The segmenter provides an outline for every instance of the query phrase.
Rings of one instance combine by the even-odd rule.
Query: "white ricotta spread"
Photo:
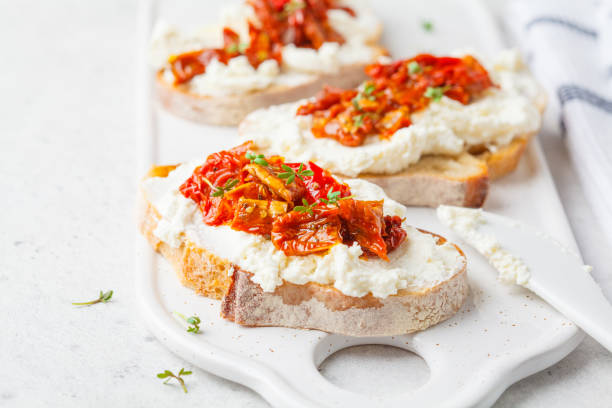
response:
[[[517,136],[535,132],[540,128],[541,117],[538,107],[543,104],[542,90],[522,63],[519,53],[513,49],[502,53],[489,64],[481,59],[498,88],[489,88],[481,99],[466,105],[446,97],[437,102],[431,102],[427,108],[412,115],[412,125],[398,130],[392,137],[383,141],[376,136],[369,136],[363,145],[354,147],[345,146],[330,138],[315,138],[310,130],[312,122],[312,116],[296,116],[295,112],[306,100],[259,110],[248,115],[241,127],[241,137],[245,140],[253,140],[261,152],[279,154],[296,161],[314,161],[336,173],[353,177],[363,173],[390,174],[400,172],[427,154],[457,155],[470,146],[483,144],[493,148],[506,145]]]
[[[530,278],[530,273],[528,268],[521,259],[504,249],[495,236],[478,231],[480,225],[486,222],[482,216],[482,209],[473,209],[442,205],[437,208],[437,215],[439,220],[446,226],[450,228],[454,231],[479,252],[486,257],[489,262],[499,273],[499,279],[504,282],[510,283],[526,286]]]
[[[267,60],[262,63],[255,69],[249,62],[246,56],[240,56],[229,60],[227,65],[222,63],[215,59],[210,62],[204,75],[196,75],[189,83],[190,90],[196,93],[206,95],[220,95],[245,93],[256,90],[261,90],[266,88],[273,84],[280,71],[278,64],[275,60]]]
[[[227,226],[212,227],[204,224],[197,206],[178,192],[178,188],[192,173],[194,168],[202,162],[197,160],[178,167],[165,178],[150,178],[143,182],[143,191],[146,198],[160,214],[161,218],[154,232],[155,236],[172,247],[178,247],[185,238],[244,269],[253,273],[253,281],[259,284],[264,291],[271,292],[285,280],[297,284],[309,282],[332,285],[346,295],[360,297],[369,293],[382,298],[395,294],[399,289],[423,290],[450,278],[464,266],[463,261],[455,247],[449,242],[438,246],[434,237],[404,223],[408,236],[405,242],[389,254],[389,262],[379,259],[361,259],[362,251],[359,245],[348,246],[343,244],[336,245],[325,255],[287,256],[281,251],[276,249],[271,241],[265,237],[234,230]],[[346,180],[355,198],[369,200],[384,198],[384,214],[405,217],[407,208],[387,197],[379,187],[362,180]]]
[[[227,67],[216,60],[207,67],[206,73],[195,77],[184,85],[189,91],[199,94],[215,96],[226,95],[236,95],[262,90],[274,85],[295,86],[314,80],[316,75],[337,73],[342,67],[354,64],[365,64],[373,61],[377,53],[372,44],[378,37],[381,25],[379,21],[368,7],[358,0],[345,0],[340,3],[352,8],[356,13],[355,18],[343,10],[336,9],[328,11],[328,20],[331,26],[345,38],[346,42],[341,45],[337,43],[325,43],[317,50],[306,48],[298,48],[291,44],[283,47],[281,68],[275,61],[266,61],[266,68],[247,69],[242,56],[232,59]],[[153,31],[151,46],[151,64],[156,70],[163,69],[163,79],[172,84],[173,77],[167,63],[169,56],[203,48],[215,48],[223,46],[222,28],[228,26],[239,34],[243,42],[248,43],[248,20],[256,21],[256,17],[251,7],[245,4],[229,6],[223,10],[219,24],[205,27],[189,33],[185,33],[164,22],[158,22]]]

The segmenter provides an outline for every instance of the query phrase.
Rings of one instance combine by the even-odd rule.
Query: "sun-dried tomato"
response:
[[[175,79],[174,84],[176,85],[184,83],[190,80],[197,75],[204,74],[208,65],[213,59],[217,59],[221,63],[226,64],[233,58],[244,54],[247,58],[252,66],[256,69],[263,61],[271,59],[276,60],[279,64],[282,62],[281,45],[271,41],[268,33],[249,22],[249,35],[250,41],[248,47],[241,51],[240,38],[238,34],[226,26],[223,30],[224,48],[202,49],[171,56],[168,61]]]
[[[325,252],[334,245],[342,243],[349,245],[357,242],[367,256],[377,256],[388,261],[387,254],[401,244],[406,236],[398,217],[383,217],[382,201],[365,201],[352,199],[350,188],[345,184],[338,181],[326,170],[313,163],[285,163],[280,156],[263,157],[246,153],[253,147],[251,141],[232,149],[211,154],[179,188],[180,192],[198,205],[205,223],[212,226],[228,225],[233,229],[261,235],[269,235],[275,246],[289,255],[305,255]]]
[[[302,213],[293,211],[275,219],[272,225],[271,239],[275,246],[287,255],[306,255],[326,251],[336,244],[342,243],[341,228],[342,227],[337,208],[321,208],[313,210],[312,214],[306,212]]]
[[[307,193],[307,198],[309,203],[318,202],[321,198],[326,199],[329,192],[339,192],[341,197],[347,197],[351,195],[348,185],[339,182],[332,176],[330,172],[320,167],[313,162],[309,162],[307,165],[303,166],[304,169],[312,171],[313,175],[311,176],[303,176],[300,181],[305,186]],[[295,171],[297,172],[301,163],[284,163]]]
[[[230,59],[244,54],[255,69],[263,62],[267,60],[276,60],[280,66],[282,62],[282,47],[286,44],[293,44],[299,47],[318,49],[324,42],[331,42],[344,43],[344,38],[331,27],[327,20],[327,10],[332,9],[342,9],[355,18],[355,12],[347,7],[335,5],[335,0],[249,0],[248,4],[252,6],[260,25],[256,25],[249,21],[249,43],[243,51],[239,35],[228,27],[223,27],[223,48],[202,49],[171,56],[168,61],[174,77],[174,84],[178,85],[191,80],[194,76],[204,74],[208,65],[214,58],[226,65]]]
[[[370,79],[362,84],[362,91],[348,90],[326,87],[314,100],[299,107],[296,115],[312,115],[312,124],[311,129],[314,136],[331,138],[346,146],[358,146],[363,144],[368,136],[375,134],[384,139],[390,137],[399,129],[411,125],[411,114],[425,108],[433,101],[437,100],[443,95],[464,104],[471,102],[487,88],[494,86],[485,68],[472,55],[461,58],[437,57],[427,54],[420,54],[413,58],[394,62],[387,64],[378,63],[367,66],[365,70]]]
[[[328,21],[327,12],[331,9],[342,9],[354,17],[355,13],[351,8],[337,5],[335,0],[249,0],[247,4],[251,5],[264,31],[268,33],[272,42],[280,45],[293,44],[297,46],[318,49],[324,42],[331,42],[344,43],[344,38],[332,28]]]
[[[220,197],[215,197],[211,195],[215,192],[211,185],[217,188],[225,186],[229,180],[238,180],[243,181],[247,175],[243,171],[243,167],[250,161],[245,158],[245,145],[241,145],[234,149],[226,151],[222,151],[212,154],[206,159],[205,163],[195,169],[191,177],[182,184],[179,189],[184,196],[193,200],[199,207],[203,215],[204,221],[210,225],[219,225],[232,219],[234,213],[231,202]]]
[[[407,236],[407,232],[403,229],[402,224],[402,219],[398,216],[389,216],[384,216],[384,221],[385,225],[383,233],[383,238],[385,242],[388,253],[400,246]]]
[[[383,201],[365,201],[350,199],[339,201],[339,215],[343,222],[345,227],[343,233],[344,242],[350,244],[356,241],[362,248],[366,254],[370,253],[388,261],[386,244],[383,238],[384,225],[383,210]]]

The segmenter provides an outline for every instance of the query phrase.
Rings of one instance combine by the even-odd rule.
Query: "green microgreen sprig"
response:
[[[432,21],[428,20],[424,20],[423,22],[422,20],[422,27],[424,31],[429,32],[433,32],[434,28],[434,25]]]
[[[104,292],[100,290],[99,294],[99,298],[91,301],[85,302],[73,302],[72,305],[84,306],[88,306],[99,303],[106,303],[111,299],[113,294],[113,290],[110,290],[106,292]]]
[[[435,102],[439,102],[444,94],[450,87],[448,86],[443,86],[439,87],[428,87],[425,92],[424,96],[431,99]]]
[[[307,200],[304,198],[302,198],[302,206],[298,206],[294,207],[294,211],[301,213],[308,213],[313,216],[313,208],[318,204],[316,201],[311,204],[309,204]]]
[[[187,317],[184,315],[178,312],[172,312],[177,316],[178,316],[183,320],[191,326],[187,329],[187,332],[190,332],[195,334],[199,333],[200,329],[199,324],[201,323],[201,319],[197,316],[193,316]]]
[[[282,169],[286,172],[278,173],[278,177],[285,180],[285,184],[288,185],[292,183],[295,179],[297,177],[304,181],[304,177],[309,177],[314,175],[313,171],[308,169],[304,169],[303,163],[300,163],[299,167],[297,172],[290,167],[285,164],[281,165]]]
[[[353,116],[353,123],[356,128],[358,128],[362,126],[363,124],[363,120],[365,116],[365,114],[359,114],[361,115],[357,115]]]
[[[214,187],[216,190],[211,193],[212,198],[213,197],[223,197],[226,192],[229,191],[238,184],[239,180],[235,179],[229,178],[224,185],[225,186],[219,187],[221,186]]]
[[[363,94],[364,95],[369,98],[374,98],[375,99],[373,95],[372,94],[375,89],[376,88],[374,84],[368,84],[364,87]],[[374,99],[370,99],[372,100]]]
[[[319,201],[325,204],[330,205],[338,205],[339,201],[347,199],[352,198],[352,196],[342,197],[340,197],[340,191],[334,191],[330,189],[327,194],[327,199],[320,198]]]
[[[262,154],[255,154],[251,152],[248,152],[245,157],[252,163],[254,163],[265,167],[269,166],[269,164],[265,158],[266,157]]]
[[[166,379],[163,384],[166,384],[173,378],[177,380],[181,386],[185,394],[186,392],[187,394],[187,389],[184,380],[181,376],[191,375],[192,373],[191,371],[187,371],[183,368],[182,367],[177,376],[169,370],[165,370],[164,372],[160,373],[157,374],[157,377],[161,379]]]
[[[414,61],[411,61],[408,65],[408,69],[410,74],[414,74],[418,73],[422,71],[422,69],[418,62]]]
[[[234,53],[239,52],[237,53],[243,54],[246,50],[248,48],[248,44],[246,43],[235,43],[230,45],[224,50],[228,53]]]
[[[362,91],[351,100],[351,101],[353,105],[356,110],[361,111],[362,109],[359,103],[360,99],[367,99],[372,101],[376,100],[376,96],[372,94],[376,88],[374,84],[366,84],[364,87],[363,91]]]
[[[186,319],[187,323],[191,325],[186,331],[191,332],[195,334],[199,333],[200,328],[199,325],[201,322],[200,318],[196,316],[191,316]]]

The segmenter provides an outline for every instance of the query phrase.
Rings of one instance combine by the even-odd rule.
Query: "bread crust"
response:
[[[523,154],[530,140],[536,133],[515,138],[510,144],[499,149],[493,152],[488,150],[476,156],[483,161],[487,164],[490,180],[496,180],[514,171],[518,165]]]
[[[341,294],[334,288],[314,284],[296,285],[286,282],[273,293],[263,292],[261,288],[250,279],[250,273],[238,269],[234,271],[228,293],[222,300],[221,316],[244,326],[278,326],[314,329],[346,335],[360,337],[397,335],[423,330],[449,318],[458,311],[468,294],[469,288],[464,265],[462,270],[446,281],[430,289],[420,292],[411,292],[403,290],[396,294],[383,299],[376,299],[373,305],[363,306],[367,301]],[[336,301],[344,305],[344,308],[334,308]],[[293,299],[300,299],[299,303],[293,303]]]
[[[390,175],[368,174],[359,175],[360,177],[376,184],[383,188],[389,197],[400,202],[405,205],[435,207],[442,204],[449,205],[471,207],[482,207],[487,196],[489,185],[488,167],[484,161],[475,158],[467,152],[457,157],[433,156],[426,156],[404,171]]]
[[[344,88],[353,88],[366,79],[364,69],[367,64],[356,64],[342,67],[335,73],[319,75],[311,81],[295,86],[275,86],[259,91],[236,95],[220,96],[212,96],[202,95],[191,92],[184,87],[171,85],[163,79],[163,71],[158,71],[155,83],[155,88],[158,99],[164,108],[174,114],[183,118],[204,124],[226,126],[236,126],[249,113],[255,110],[273,105],[286,103],[309,97],[315,94],[326,85]],[[387,51],[383,47],[374,46],[377,56],[386,55]]]
[[[160,217],[154,208],[143,200],[140,210],[139,228],[142,233],[154,249],[166,258],[174,270],[181,284],[192,289],[200,295],[219,300],[223,298],[230,284],[229,271],[233,266],[227,261],[202,248],[197,247],[193,242],[185,241],[178,248],[174,248],[159,240],[153,233]]]
[[[403,334],[425,329],[448,318],[458,311],[469,293],[465,257],[462,251],[455,246],[461,257],[457,272],[449,279],[434,286],[420,291],[401,290],[395,295],[384,298],[376,298],[370,294],[359,298],[346,295],[331,286],[312,283],[301,285],[285,282],[273,292],[265,292],[249,278],[253,275],[207,250],[185,239],[177,249],[162,242],[153,234],[160,216],[152,206],[143,199],[140,214],[140,230],[155,250],[163,255],[170,263],[182,284],[191,288],[201,295],[221,300],[221,317],[248,326],[281,326],[295,328],[314,329],[354,336],[382,336]],[[160,171],[154,169],[149,173],[162,178],[170,171],[166,168]],[[438,238],[438,244],[444,243],[445,239],[432,233]]]

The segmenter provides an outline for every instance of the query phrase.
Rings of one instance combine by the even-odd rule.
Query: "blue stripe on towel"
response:
[[[543,23],[556,24],[588,36],[593,38],[597,38],[598,34],[594,29],[588,28],[562,18],[557,17],[545,16],[535,18],[528,22],[525,26],[525,30],[530,30],[534,26]]]
[[[587,89],[574,85],[562,85],[557,90],[557,95],[562,106],[567,102],[571,100],[578,99],[607,112],[612,114],[612,101],[604,98],[601,96]]]

